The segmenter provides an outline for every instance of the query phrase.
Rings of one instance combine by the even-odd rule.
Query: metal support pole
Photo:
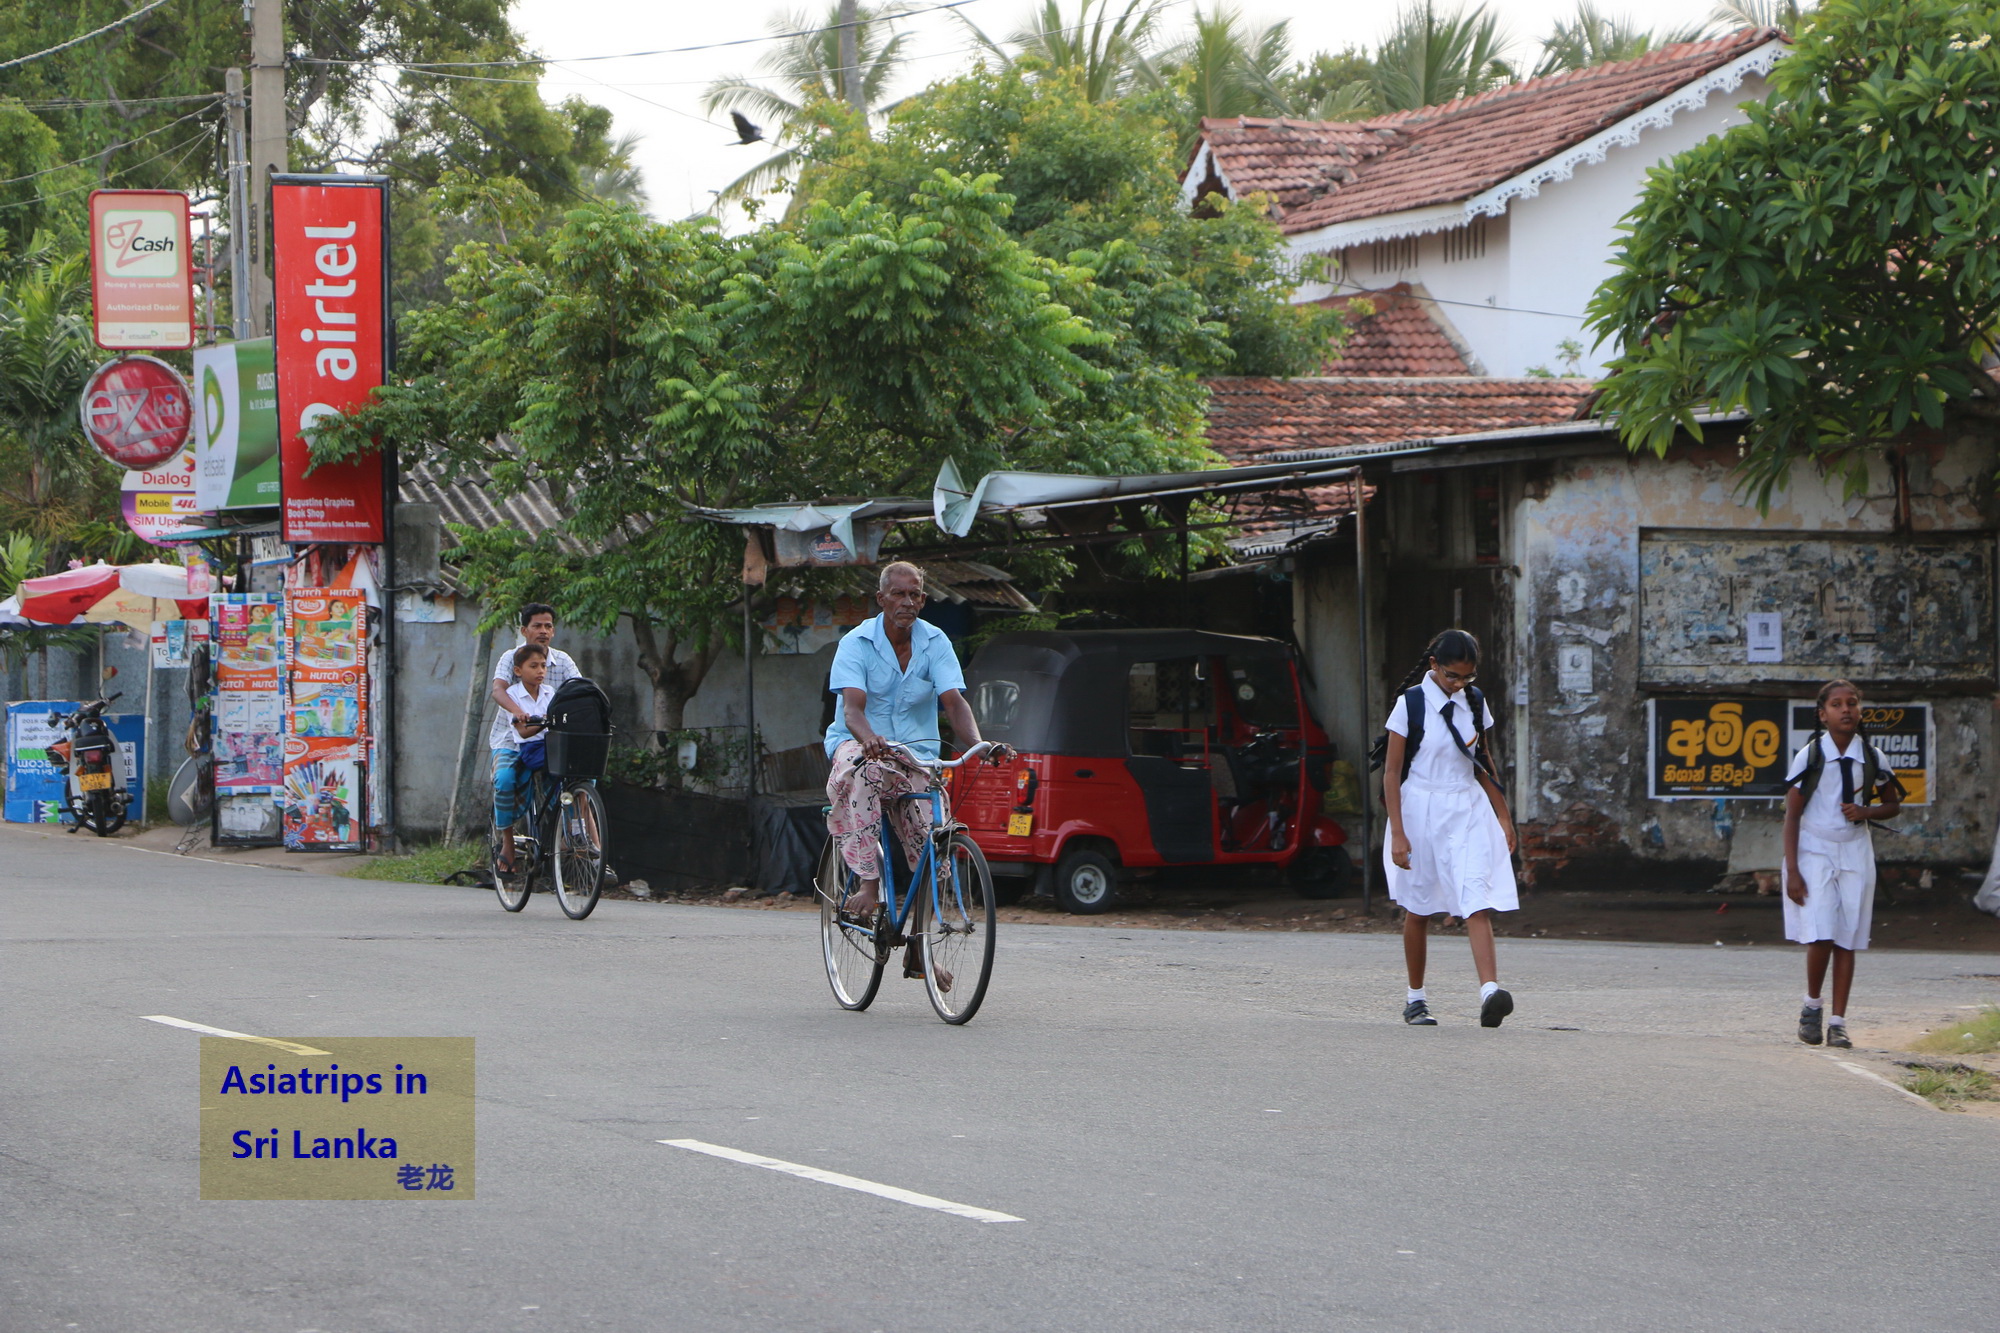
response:
[[[270,175],[288,170],[284,35],[282,0],[249,0],[251,31],[251,91],[247,194],[255,218],[246,240],[256,239],[252,269],[252,306],[249,318],[256,337],[271,333],[272,280],[264,237],[269,228]]]
[[[1349,484],[1353,487],[1357,598],[1357,616],[1362,734],[1365,745],[1373,742],[1372,704],[1374,689],[1370,663],[1369,622],[1370,615],[1366,533],[1364,477],[1358,467]],[[1370,779],[1365,769],[1361,775],[1360,796],[1363,852],[1361,858],[1364,915],[1371,915],[1374,872]]]
[[[743,629],[745,684],[745,701],[748,759],[747,791],[751,797],[757,794],[761,756],[757,738],[755,705],[754,664],[755,651],[754,626],[751,607],[752,587],[746,583],[743,587]]]
[[[231,68],[225,74],[227,122],[226,194],[229,223],[229,258],[231,278],[231,300],[230,313],[232,337],[239,340],[252,337],[251,307],[253,299],[249,243],[255,227],[249,207],[247,144],[245,117],[247,106],[241,69]]]

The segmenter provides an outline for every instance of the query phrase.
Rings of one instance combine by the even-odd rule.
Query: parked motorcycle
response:
[[[81,706],[72,714],[51,711],[50,725],[68,731],[67,737],[49,746],[50,756],[66,775],[67,808],[72,819],[71,832],[87,827],[101,837],[110,835],[126,824],[129,795],[123,752],[103,717],[104,709],[122,695],[116,694]]]

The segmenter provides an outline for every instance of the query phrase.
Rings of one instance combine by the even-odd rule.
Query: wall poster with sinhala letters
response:
[[[1884,754],[1904,790],[1903,805],[1927,805],[1935,751],[1931,705],[1927,703],[1864,703],[1861,723],[1869,741]],[[1817,725],[1817,707],[1814,701],[1792,701],[1790,754],[1806,745]]]
[[[1787,702],[1780,699],[1702,697],[1698,698],[1658,698],[1648,701],[1648,764],[1649,794],[1652,799],[1781,798],[1791,752],[1786,746]]]

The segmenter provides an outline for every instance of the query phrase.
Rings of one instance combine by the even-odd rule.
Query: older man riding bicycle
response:
[[[847,909],[856,915],[872,914],[881,901],[881,828],[885,810],[912,872],[929,835],[930,804],[893,798],[922,789],[923,778],[888,742],[901,742],[927,758],[937,758],[939,708],[948,719],[955,737],[968,747],[980,743],[979,728],[964,694],[964,679],[947,634],[918,617],[925,600],[922,571],[912,563],[897,561],[882,568],[876,597],[882,613],[846,634],[837,648],[828,684],[839,704],[824,741],[832,770],[828,783],[829,829],[843,861],[861,882]],[[999,763],[1012,751],[995,745],[987,758]],[[906,962],[906,975],[921,975]]]

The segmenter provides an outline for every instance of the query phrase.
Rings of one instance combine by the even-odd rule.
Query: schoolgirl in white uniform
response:
[[[1424,988],[1428,925],[1433,916],[1464,919],[1480,979],[1481,1026],[1498,1027],[1513,1008],[1512,994],[1499,986],[1491,913],[1519,909],[1512,859],[1516,836],[1506,799],[1492,775],[1484,737],[1494,724],[1490,707],[1472,689],[1480,649],[1475,638],[1462,630],[1449,630],[1437,635],[1405,682],[1389,718],[1383,768],[1384,802],[1391,828],[1383,859],[1390,898],[1405,909],[1403,930],[1409,990],[1403,1020],[1412,1025],[1435,1025]],[[1408,752],[1413,694],[1419,696],[1423,712],[1415,753]]]
[[[1851,1048],[1844,1018],[1854,973],[1855,953],[1869,945],[1876,875],[1869,821],[1894,817],[1900,810],[1902,789],[1885,756],[1869,742],[1862,726],[1862,702],[1858,688],[1843,679],[1825,684],[1818,696],[1819,729],[1793,758],[1787,777],[1790,787],[1786,797],[1784,925],[1787,939],[1807,944],[1807,984],[1798,1037],[1808,1044]],[[1833,975],[1832,1013],[1826,1015],[1820,993],[1830,965]]]

